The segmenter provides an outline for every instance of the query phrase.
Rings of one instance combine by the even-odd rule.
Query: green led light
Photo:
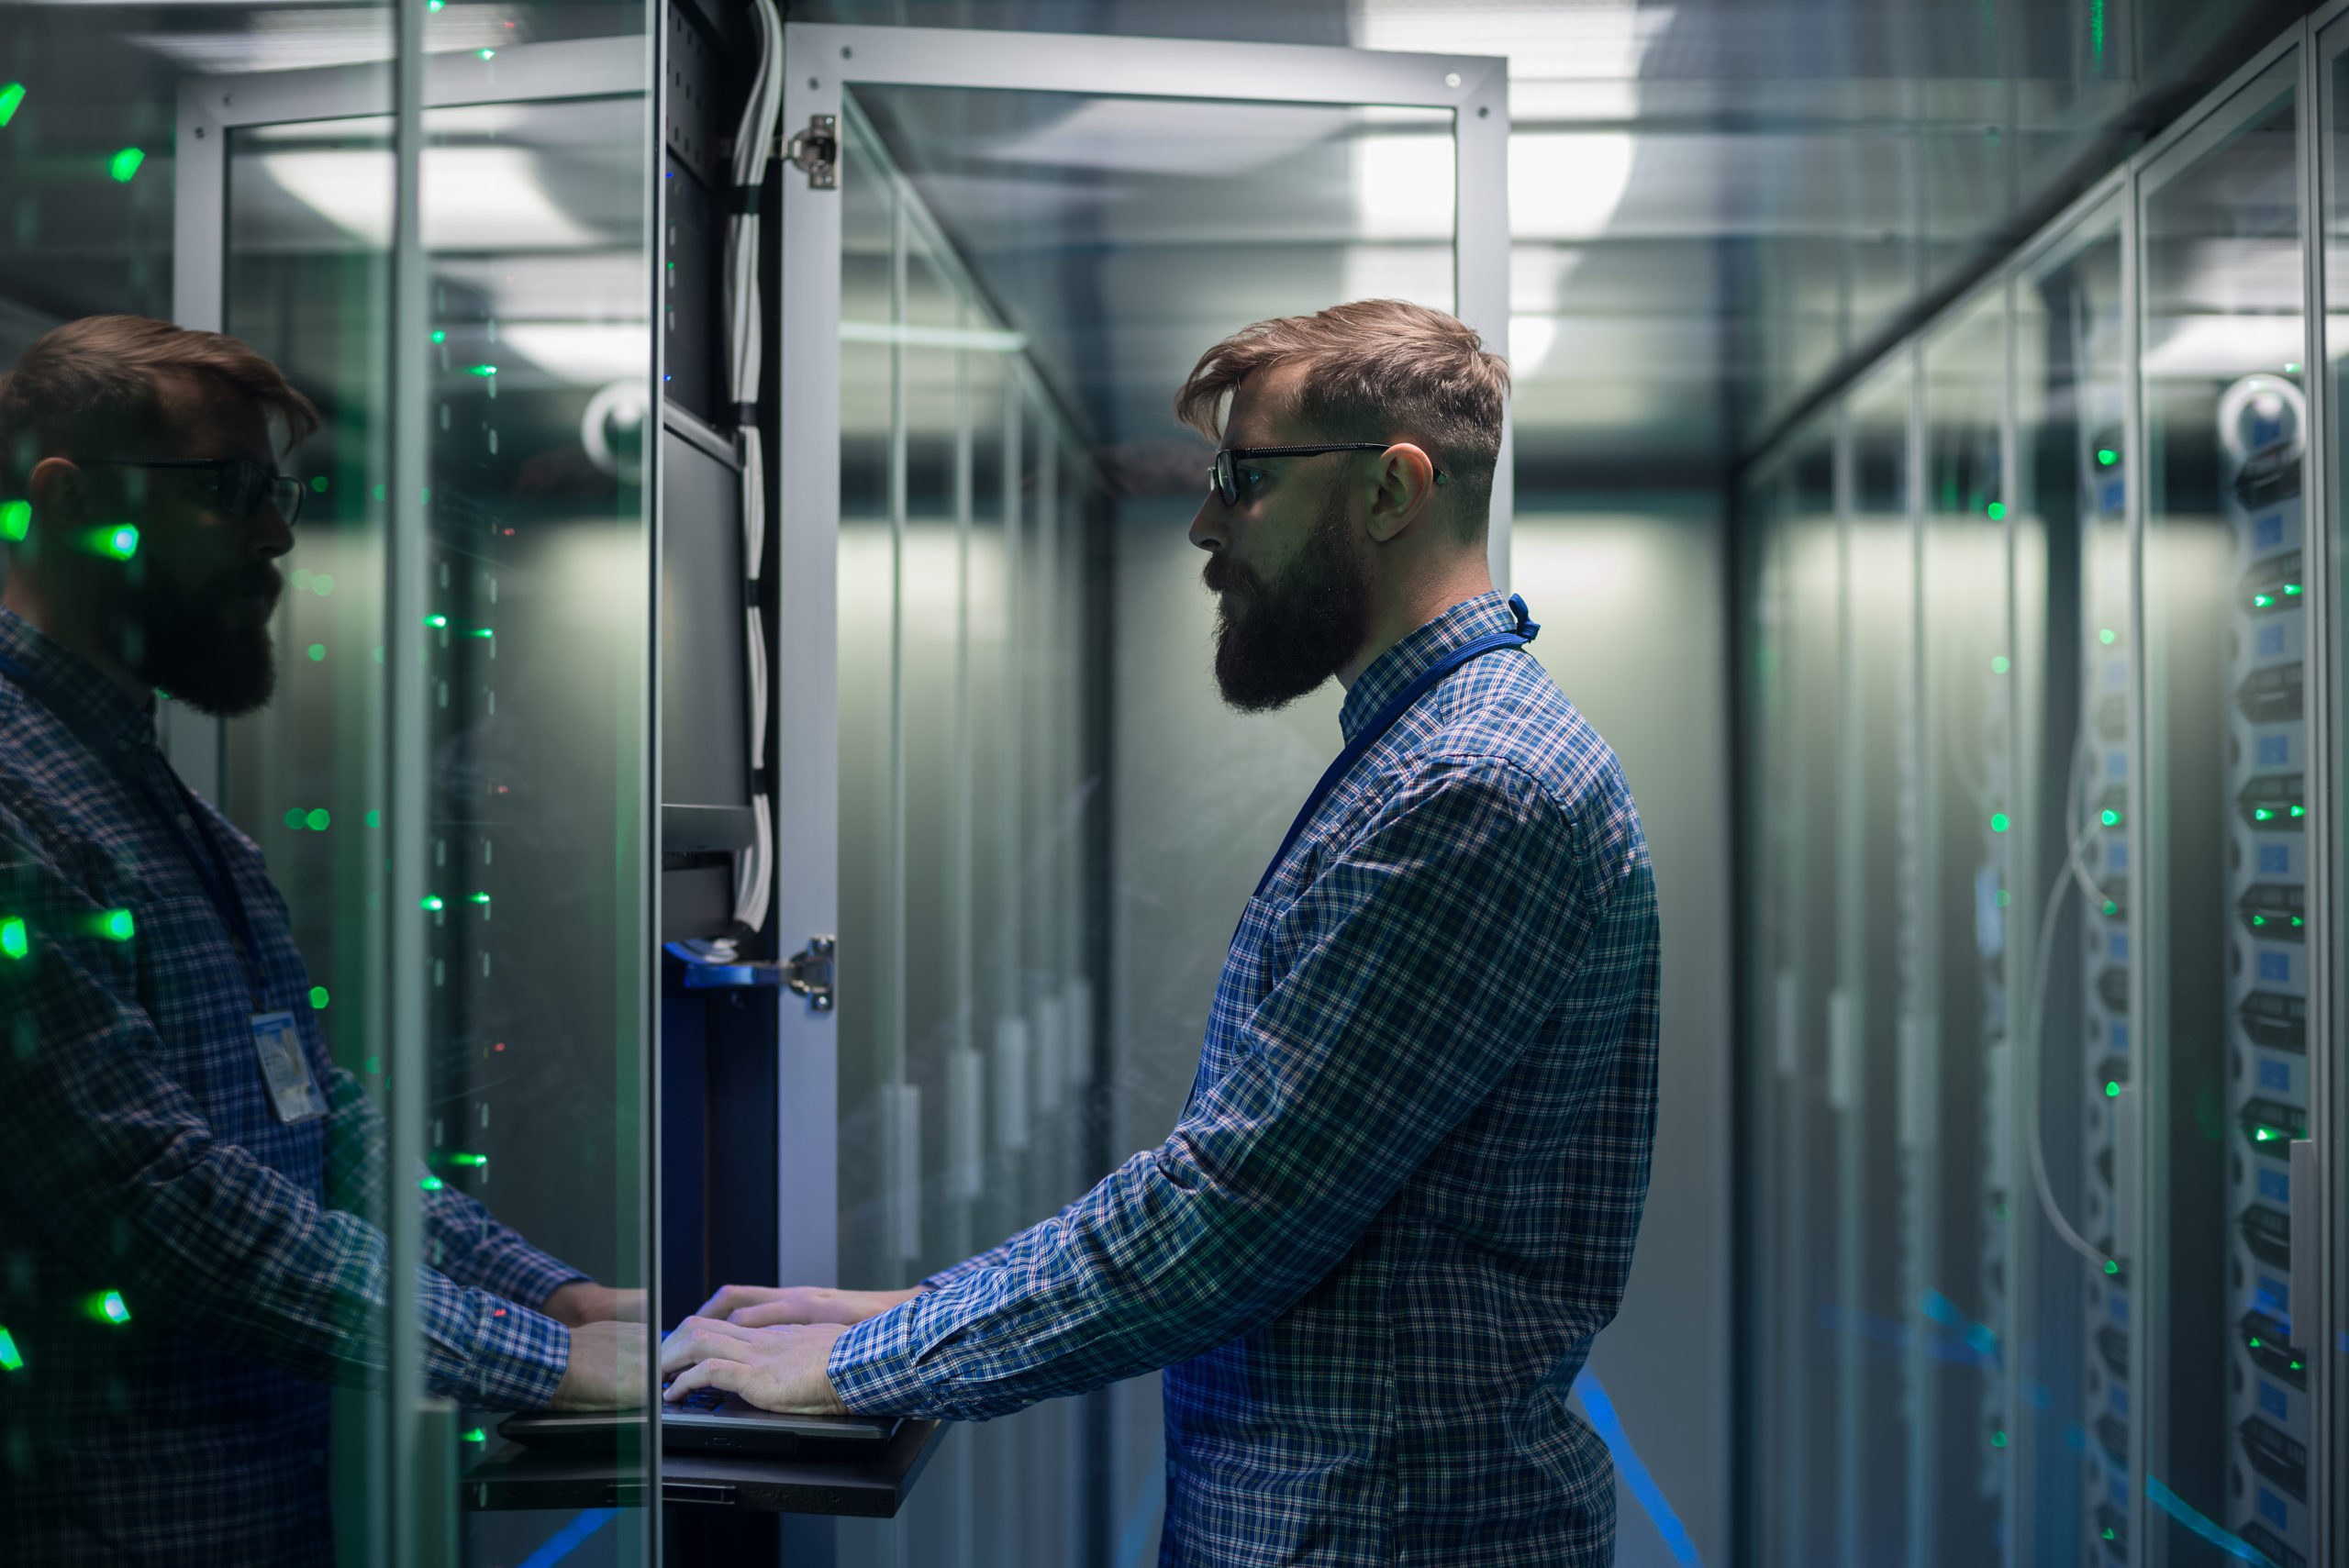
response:
[[[373,828],[380,826],[380,811],[371,810],[365,814],[364,822],[367,827]]]
[[[2109,448],[2098,450],[2097,458],[2100,466],[2111,466],[2119,461],[2117,452]]]
[[[333,580],[329,574],[321,573],[314,574],[311,580],[311,589],[317,596],[326,596],[331,594],[333,587]]]
[[[134,920],[131,912],[124,907],[106,911],[98,918],[97,927],[98,934],[111,940],[127,941],[134,936]]]
[[[2300,369],[2299,361],[2287,361],[2283,368],[2285,374],[2297,374]]]
[[[326,656],[326,649],[324,644],[311,644],[307,650],[307,656],[313,662],[322,662]]]
[[[480,628],[468,632],[469,636],[484,639],[494,637],[494,628]]]
[[[28,500],[12,500],[0,504],[0,538],[12,541],[21,541],[28,533],[31,508]]]
[[[1994,656],[1991,662],[1991,667],[1994,673],[2002,674],[2009,673],[2010,666],[2009,661],[2004,656]]]
[[[424,624],[433,628],[445,628],[448,624],[448,617],[444,615],[437,614],[426,617]]]
[[[11,1333],[4,1327],[0,1327],[0,1368],[11,1373],[21,1370],[25,1363]]]
[[[2011,896],[2009,891],[2002,888],[1997,891],[1994,896],[1996,906],[2003,909],[2009,906]]]
[[[2006,514],[2006,509],[2003,504],[1998,502],[1991,502],[1987,508],[1987,515],[1991,521],[2002,520]]]
[[[314,493],[324,494],[329,489],[329,481],[327,475],[320,474],[313,477],[309,484]]]
[[[470,901],[479,905],[488,905],[491,901],[491,895],[485,892],[477,892],[470,896]]]
[[[313,831],[324,831],[329,827],[331,818],[328,811],[323,807],[311,809],[306,816],[306,826]]]
[[[2251,917],[2251,923],[2254,928],[2263,927],[2266,923],[2266,917],[2255,915]]]
[[[139,543],[139,529],[133,525],[125,524],[110,528],[103,527],[87,530],[82,537],[85,545],[92,552],[117,560],[128,560],[135,556]]]
[[[2271,606],[2275,602],[2274,597],[2265,593],[2261,593],[2254,595],[2254,604],[2255,607],[2263,608]]]
[[[13,960],[20,960],[28,956],[29,950],[28,933],[23,918],[12,917],[0,920],[0,954]]]
[[[484,61],[488,61],[494,57],[495,50],[487,47],[483,47],[476,50],[477,57]]]
[[[467,1167],[482,1167],[487,1164],[486,1155],[462,1151],[452,1151],[445,1156],[450,1163]]]
[[[308,999],[314,1010],[324,1010],[328,1006],[330,998],[327,988],[323,986],[314,986],[309,989]]]
[[[2119,912],[2119,905],[2115,901],[2108,899],[2102,903],[2102,914],[2109,918],[2117,916]]]
[[[497,366],[484,363],[469,367],[467,373],[479,377],[490,377],[497,373]]]
[[[2100,628],[2098,635],[2100,642],[2105,645],[2111,645],[2116,639],[2116,633],[2109,628]]]
[[[435,328],[429,335],[430,341],[436,344],[445,343],[446,339],[446,331]]]
[[[2275,814],[2272,810],[2265,807],[2255,807],[2254,811],[2254,818],[2257,821],[2266,821],[2271,819]]]
[[[2007,813],[1994,813],[1990,819],[1991,829],[1996,833],[2003,833],[2010,827],[2010,819]]]
[[[445,1184],[436,1176],[427,1175],[420,1180],[419,1186],[423,1191],[435,1191],[442,1189]]]
[[[0,87],[0,127],[4,127],[9,123],[26,96],[27,90],[22,83],[11,82],[5,87]]]
[[[1992,1447],[2004,1449],[2008,1444],[2007,1435],[2002,1429],[1993,1431],[1991,1439]]]
[[[2105,1092],[2109,1097],[2117,1097],[2121,1091],[2121,1085],[2116,1081],[2108,1081],[2105,1086]]]
[[[486,1439],[486,1431],[481,1428],[475,1428],[462,1433],[462,1440],[469,1442],[484,1442]]]
[[[2119,825],[2121,819],[2121,815],[2117,810],[2108,808],[2100,813],[2101,820],[2104,826],[2110,827]]]
[[[2109,1275],[2117,1275],[2120,1270],[2117,1261],[2108,1260],[2104,1265],[2104,1271]]]
[[[146,155],[139,148],[128,147],[117,151],[108,161],[108,174],[117,183],[128,183],[142,166]]]
[[[132,1317],[118,1291],[109,1290],[94,1294],[84,1302],[84,1311],[95,1320],[119,1325],[128,1322]]]
[[[420,907],[429,912],[438,912],[445,908],[444,901],[437,895],[426,895],[420,902]]]
[[[2286,596],[2297,596],[2303,591],[2300,584],[2288,583],[2283,585],[2283,591]]]
[[[371,1074],[381,1074],[380,1056],[369,1055],[362,1060],[362,1072]]]
[[[288,809],[284,815],[283,821],[287,828],[299,831],[304,827],[305,816],[304,809],[296,806]]]
[[[2305,815],[2305,806],[2296,805],[2288,808],[2288,815],[2294,818],[2299,818]]]

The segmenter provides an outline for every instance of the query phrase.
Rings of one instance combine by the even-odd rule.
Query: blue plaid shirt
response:
[[[388,1279],[379,1215],[385,1168],[380,1125],[370,1095],[324,1051],[285,912],[255,845],[199,800],[254,929],[262,995],[172,830],[118,770],[139,770],[165,800],[176,795],[148,712],[89,666],[0,609],[0,651],[31,673],[114,756],[98,757],[50,709],[0,673],[0,916],[23,919],[30,950],[0,968],[0,1316],[21,1364],[0,1373],[0,1556],[26,1563],[282,1564],[328,1562],[327,1383],[365,1384],[382,1368]],[[427,1375],[431,1391],[494,1409],[547,1403],[568,1359],[567,1331],[532,1308],[578,1273],[536,1251],[471,1200],[445,1188],[425,1195],[427,1233],[440,1267],[420,1273]],[[296,1013],[304,1051],[331,1108],[326,1117],[284,1126],[265,1095],[250,1018],[278,1008]],[[98,935],[95,917],[114,908],[131,912],[129,940]],[[115,1324],[88,1307],[114,1290],[128,1320]]]
[[[1487,652],[1446,677],[1363,757],[1240,921],[1215,998],[1193,1101],[1163,1145],[1134,1156],[1060,1215],[930,1280],[937,1288],[841,1336],[829,1361],[834,1387],[850,1408],[978,1420],[1164,1367],[1168,1481],[1163,1564],[1581,1565],[1612,1561],[1613,1476],[1603,1445],[1565,1404],[1572,1382],[1624,1289],[1647,1180],[1654,1118],[1659,940],[1650,860],[1614,755],[1526,651]],[[1379,657],[1350,691],[1341,714],[1347,736],[1448,649],[1515,624],[1504,600],[1489,594],[1455,606]]]

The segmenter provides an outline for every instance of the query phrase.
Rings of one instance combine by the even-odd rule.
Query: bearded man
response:
[[[1337,677],[1346,741],[1241,912],[1222,973],[1190,1102],[1163,1144],[1132,1157],[1061,1214],[903,1294],[729,1286],[665,1341],[671,1400],[709,1384],[767,1407],[982,1419],[1163,1367],[1168,1470],[1162,1563],[1563,1567],[1612,1560],[1614,1479],[1603,1447],[1565,1402],[1592,1339],[1620,1305],[1644,1195],[1653,1126],[1659,977],[1655,901],[1644,837],[1614,756],[1524,648],[1537,628],[1490,584],[1485,544],[1508,373],[1462,322],[1418,306],[1375,300],[1257,324],[1208,350],[1178,396],[1178,415],[1221,445],[1191,534],[1220,605],[1214,674],[1231,706],[1273,709]]]
[[[44,1564],[273,1565],[329,1563],[328,1383],[369,1384],[384,1364],[385,1241],[376,1223],[386,1162],[368,1094],[325,1052],[285,911],[253,843],[178,779],[153,740],[157,689],[218,717],[258,708],[274,687],[271,624],[303,486],[277,470],[272,419],[290,449],[317,425],[316,409],[271,363],[235,339],[135,317],[104,316],[61,326],[30,346],[0,386],[0,532],[9,542],[0,622],[0,1528],[10,1561]],[[471,1200],[445,1187],[422,1198],[436,1268],[418,1271],[426,1381],[431,1392],[493,1409],[634,1404],[646,1345],[642,1293],[608,1290],[535,1249]]]

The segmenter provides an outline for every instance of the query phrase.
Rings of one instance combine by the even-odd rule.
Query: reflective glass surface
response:
[[[2177,1551],[2200,1551],[2199,1523],[2215,1522],[2277,1562],[2310,1553],[2309,1372],[2290,1296],[2291,1143],[2308,1135],[2309,943],[2303,477],[2308,441],[2295,56],[2288,56],[2147,175],[2142,218],[2144,462],[2143,659],[2146,771],[2132,885],[2146,902],[2135,1071],[2118,1100],[2124,1179],[2133,1164],[2127,1119],[2133,1114],[2143,1158],[2140,1194],[2124,1195],[2114,1246],[2129,1301],[2133,1368],[2159,1392],[2132,1413],[2154,1419],[2143,1455],[2147,1526]]]

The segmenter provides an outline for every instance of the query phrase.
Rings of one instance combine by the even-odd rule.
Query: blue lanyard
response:
[[[1487,634],[1449,652],[1402,689],[1371,717],[1323,773],[1292,823],[1285,838],[1257,884],[1253,896],[1261,896],[1313,816],[1355,764],[1412,706],[1441,680],[1473,659],[1497,649],[1522,647],[1532,642],[1540,630],[1520,596],[1512,595],[1508,602],[1517,622],[1514,631]]]
[[[114,764],[105,736],[88,726],[86,717],[62,705],[51,688],[9,654],[0,651],[0,671],[65,725],[94,756],[137,793],[176,840],[187,862],[216,910],[241,949],[255,1008],[261,1007],[265,989],[259,952],[246,907],[199,805],[175,773],[165,765],[179,799],[171,802],[160,797],[140,770]],[[180,825],[183,819],[193,826],[193,833]]]

